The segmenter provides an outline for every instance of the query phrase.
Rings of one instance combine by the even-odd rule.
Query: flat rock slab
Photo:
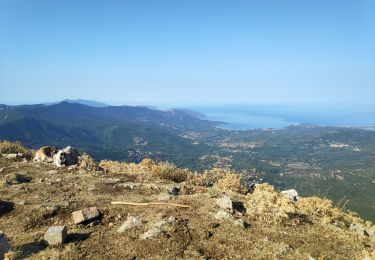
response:
[[[52,245],[63,244],[66,238],[67,234],[67,227],[65,226],[51,226],[47,231],[44,236],[44,239],[49,243],[47,244]]]
[[[10,245],[6,237],[2,231],[0,231],[0,259],[4,259],[4,254],[8,252],[10,249]]]
[[[86,208],[81,210],[75,211],[72,214],[74,224],[78,224],[91,220],[98,218],[100,214],[99,210],[95,207],[89,207],[91,208]]]

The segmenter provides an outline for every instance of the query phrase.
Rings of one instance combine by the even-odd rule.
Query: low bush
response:
[[[225,176],[218,180],[216,185],[219,189],[229,191],[236,192],[241,194],[245,194],[247,191],[246,189],[241,186],[241,177],[239,174],[233,173],[227,173]]]
[[[156,165],[153,165],[151,170],[153,174],[157,177],[161,179],[171,180],[175,182],[182,182],[187,180],[188,176],[188,171],[184,169],[177,168],[174,164],[166,162],[163,162]]]

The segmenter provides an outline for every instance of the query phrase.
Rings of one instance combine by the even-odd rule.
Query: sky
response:
[[[184,105],[249,104],[296,104],[375,105],[375,1],[371,0],[226,0],[117,0],[96,1],[92,0],[67,0],[61,1],[47,0],[0,0],[0,103],[11,104],[36,103],[79,98],[97,100],[113,104]]]

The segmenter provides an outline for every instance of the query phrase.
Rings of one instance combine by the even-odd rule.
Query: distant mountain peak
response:
[[[105,103],[97,101],[92,100],[76,99],[66,99],[61,102],[73,103],[80,104],[81,104],[93,107],[108,107],[109,105]]]

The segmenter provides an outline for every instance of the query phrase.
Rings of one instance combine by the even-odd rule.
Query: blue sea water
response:
[[[206,119],[226,122],[218,127],[240,130],[262,128],[283,128],[290,125],[301,124],[309,124],[329,126],[351,126],[356,127],[371,126],[375,126],[375,107],[355,106],[345,106],[340,107],[336,106],[292,106],[282,105],[278,106],[256,105],[227,105],[223,106],[202,106],[192,107],[191,109],[197,111],[206,115]]]

